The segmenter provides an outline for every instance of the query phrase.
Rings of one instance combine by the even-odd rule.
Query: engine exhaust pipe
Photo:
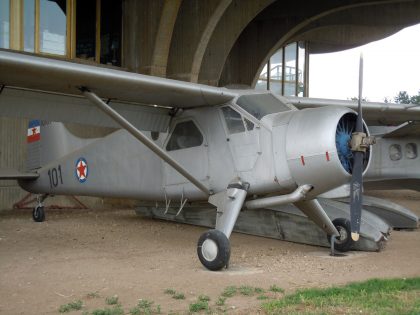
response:
[[[306,184],[298,187],[296,190],[289,194],[278,196],[264,198],[253,200],[248,201],[243,205],[247,209],[258,209],[266,207],[270,207],[293,203],[304,200],[306,197],[307,193],[313,189],[313,186]]]

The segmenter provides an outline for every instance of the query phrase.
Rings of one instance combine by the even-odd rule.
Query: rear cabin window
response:
[[[166,149],[168,151],[172,151],[194,147],[200,146],[203,142],[203,137],[201,133],[198,128],[193,121],[184,121],[186,122],[181,122],[176,125],[167,144]]]

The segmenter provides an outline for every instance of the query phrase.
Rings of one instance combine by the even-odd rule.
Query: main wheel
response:
[[[201,262],[206,268],[210,270],[215,271],[219,270],[227,266],[230,258],[230,243],[228,239],[225,234],[218,230],[210,230],[201,235],[198,241],[197,248],[197,253],[199,258]]]
[[[338,218],[332,221],[332,222],[338,231],[340,235],[340,236],[335,238],[335,242],[334,247],[337,250],[341,252],[348,252],[353,244],[353,241],[351,237],[351,227],[350,222],[348,219],[342,218]],[[329,243],[331,240],[331,235],[327,236]]]
[[[36,206],[33,210],[32,214],[34,222],[43,222],[45,219],[45,214],[44,207],[42,206]]]

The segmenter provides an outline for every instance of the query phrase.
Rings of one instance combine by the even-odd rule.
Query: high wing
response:
[[[97,66],[88,65],[12,52],[0,51],[0,84],[37,90],[80,95],[79,87],[87,87],[93,92],[102,98],[147,104],[155,104],[163,106],[185,108],[223,104],[233,99],[237,95],[226,89],[156,77],[144,75]]]
[[[380,102],[362,102],[364,119],[368,124],[377,125],[387,125],[391,124],[396,125],[409,121],[420,120],[420,107],[412,104],[378,103]],[[327,99],[300,97],[287,96],[286,98],[288,102],[300,109],[329,106],[341,106],[357,110],[358,105],[357,101],[343,100]]]
[[[139,129],[151,131],[166,131],[170,121],[170,108],[190,108],[204,106],[212,106],[226,103],[235,97],[236,93],[226,89],[127,72],[100,66],[95,66],[7,51],[0,50],[0,116],[40,119],[50,121],[71,122],[96,126],[113,127],[120,127],[109,116],[97,110],[81,93],[80,87],[85,87],[108,103],[114,109]]]

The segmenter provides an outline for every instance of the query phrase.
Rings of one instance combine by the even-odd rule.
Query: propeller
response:
[[[362,204],[363,200],[363,180],[362,176],[364,169],[364,164],[366,152],[368,147],[375,142],[375,138],[367,136],[364,130],[361,101],[362,101],[363,75],[363,54],[360,55],[359,70],[359,83],[358,106],[358,114],[355,129],[352,135],[350,144],[353,155],[353,159],[352,176],[350,186],[350,202],[351,236],[354,241],[358,241],[360,229]]]

